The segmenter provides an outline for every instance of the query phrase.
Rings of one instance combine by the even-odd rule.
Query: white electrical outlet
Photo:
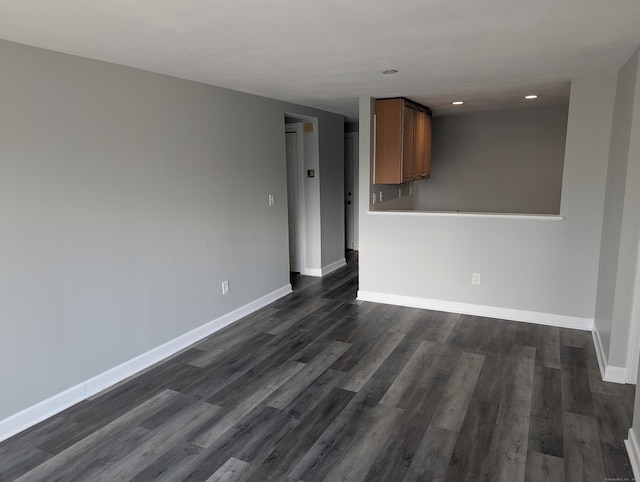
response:
[[[269,194],[268,197],[268,205],[270,206],[274,206],[274,196],[273,194]]]
[[[375,204],[376,204],[377,200],[376,193],[374,193],[376,192],[372,193],[372,203]]]
[[[222,280],[222,294],[225,295],[229,293],[229,282],[228,280],[224,280],[223,282]]]
[[[401,198],[402,196],[402,190],[400,187],[398,190],[398,198]]]
[[[383,191],[381,191],[383,190],[379,191],[379,199],[381,203],[383,200]]]
[[[481,283],[481,277],[479,273],[472,273],[472,285],[480,285]]]

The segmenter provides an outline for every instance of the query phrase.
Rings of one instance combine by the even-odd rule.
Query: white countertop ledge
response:
[[[389,210],[385,211],[367,211],[365,214],[377,216],[405,216],[428,217],[472,218],[507,219],[531,220],[538,221],[564,221],[564,216],[559,215],[537,214],[498,213],[453,212],[438,212],[432,211]]]

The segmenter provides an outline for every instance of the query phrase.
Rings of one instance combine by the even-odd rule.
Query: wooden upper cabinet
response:
[[[415,124],[417,119],[416,114],[416,109],[411,105],[405,102],[403,108],[403,124],[402,128],[403,144],[402,151],[400,156],[402,160],[402,182],[407,182],[415,179],[416,162],[417,162],[415,146],[416,136]]]
[[[376,101],[376,139],[374,171],[374,184],[399,184],[410,181],[429,178],[430,174],[431,126],[430,109],[402,98],[393,99],[381,99]]]
[[[426,179],[430,177],[431,151],[431,115],[425,109],[419,108],[416,112],[416,120],[415,149],[414,153],[415,161],[415,167],[414,171],[415,179]]]

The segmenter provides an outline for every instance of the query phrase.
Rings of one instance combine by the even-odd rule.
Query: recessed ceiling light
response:
[[[535,99],[539,96],[533,94],[531,95],[527,95],[523,98],[530,100],[531,99]]]
[[[465,103],[462,101],[454,101],[453,100],[452,105],[461,105]]]
[[[388,69],[381,72],[384,74],[394,74],[398,73],[398,70],[392,69]]]

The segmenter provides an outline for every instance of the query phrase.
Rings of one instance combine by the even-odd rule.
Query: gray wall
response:
[[[568,106],[540,107],[532,105],[517,110],[477,113],[433,118],[433,135],[431,179],[415,183],[416,194],[415,209],[430,211],[451,211],[517,213],[558,214],[560,210],[560,199]]]
[[[128,68],[0,41],[0,315],[1,419],[83,381],[288,284],[288,252],[284,126],[284,112],[318,117],[320,167],[324,192],[342,188],[343,118],[337,115]],[[322,202],[322,262],[344,257],[332,244],[343,245],[343,220],[335,206],[342,203],[342,194],[337,201]],[[219,283],[228,278],[232,292],[223,297]],[[268,193],[275,194],[276,206],[268,207]]]
[[[371,122],[365,122],[371,112],[369,98],[361,98],[360,137],[360,185],[361,189],[360,236],[360,268],[359,289],[370,292],[515,309],[593,319],[594,311],[608,150],[616,82],[616,74],[575,79],[572,84],[567,131],[561,204],[562,221],[545,221],[526,219],[415,215],[368,213],[366,209],[370,174]],[[470,275],[474,272],[482,274],[482,286],[472,286]]]
[[[638,251],[640,244],[640,79],[639,53],[637,49],[618,74],[606,187],[605,207],[600,256],[595,326],[599,334],[610,365],[621,367],[626,366],[627,348],[632,312]]]
[[[320,201],[322,214],[321,223],[322,246],[321,250],[322,268],[326,267],[332,263],[345,257],[345,223],[344,216],[345,212],[344,195],[344,130],[342,125],[337,123],[327,123],[319,127],[319,134],[332,140],[332,143],[326,142],[320,145],[319,156],[320,174]],[[341,158],[340,163],[334,161]]]

